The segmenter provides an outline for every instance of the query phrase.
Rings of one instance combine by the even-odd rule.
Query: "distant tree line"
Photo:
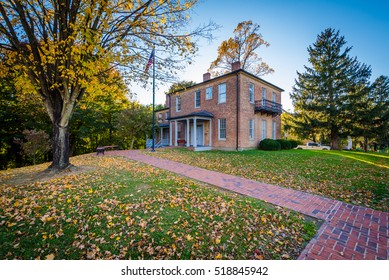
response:
[[[346,40],[338,31],[329,28],[319,34],[315,43],[308,48],[310,66],[304,66],[304,72],[298,74],[291,96],[295,110],[293,114],[283,114],[284,130],[291,132],[303,139],[311,139],[315,142],[325,138],[335,150],[341,148],[340,142],[347,137],[360,138],[365,151],[367,151],[369,144],[373,142],[378,146],[384,147],[389,144],[389,77],[381,75],[372,82],[370,81],[371,75],[371,67],[358,61],[356,57],[350,57],[351,47],[346,47]]]

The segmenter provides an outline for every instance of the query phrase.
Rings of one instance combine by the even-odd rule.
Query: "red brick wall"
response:
[[[235,133],[236,135],[236,76],[234,75],[218,79],[214,79],[206,83],[198,85],[180,93],[181,101],[181,111],[176,113],[176,99],[178,95],[172,95],[171,100],[171,117],[183,116],[194,112],[205,111],[211,112],[214,116],[212,120],[212,146],[216,148],[230,148],[234,149],[236,146]],[[226,140],[218,140],[218,119],[222,118],[226,118],[227,134]],[[226,83],[226,103],[218,104],[218,86],[223,83]],[[200,108],[195,108],[195,92],[200,90]],[[212,99],[206,101],[206,88],[212,87],[213,89]],[[208,125],[204,128],[207,129]]]
[[[233,74],[210,80],[206,82],[190,88],[187,90],[171,96],[170,112],[172,117],[184,116],[192,113],[205,110],[212,113],[214,117],[212,120],[212,146],[217,149],[228,149],[232,150],[236,149],[236,120],[237,116],[236,111],[237,74]],[[272,92],[275,92],[277,96],[277,102],[281,104],[281,92],[276,88],[264,82],[242,72],[238,72],[239,78],[239,112],[238,116],[239,122],[239,149],[255,148],[262,139],[262,120],[267,119],[267,138],[272,138],[272,124],[275,120],[277,127],[277,138],[281,138],[281,124],[280,117],[273,117],[254,112],[254,104],[249,102],[249,84],[254,82],[254,100],[262,100],[262,87],[267,88],[267,99],[272,100]],[[226,140],[218,140],[218,119],[225,118],[227,127]],[[226,103],[218,104],[218,85],[226,82]],[[249,140],[249,120],[254,118],[255,126],[255,136],[254,140]],[[195,108],[195,92],[199,90],[201,93],[201,103],[200,108]],[[212,99],[206,101],[206,88],[213,87],[213,93]],[[181,96],[181,111],[176,113],[176,100],[177,96]],[[181,139],[185,138],[183,127],[181,130]],[[173,137],[172,142],[174,146],[174,123],[173,126]],[[206,124],[205,128],[207,131],[208,127]]]
[[[268,100],[272,100],[272,93],[276,92],[276,99],[277,103],[281,103],[281,91],[273,87],[258,80],[254,79],[247,75],[243,74],[240,77],[240,113],[239,117],[240,129],[240,134],[239,138],[240,142],[240,147],[244,149],[251,148],[255,148],[262,139],[262,120],[266,120],[267,128],[267,138],[272,138],[273,121],[276,121],[276,137],[277,139],[281,138],[281,119],[279,116],[275,117],[268,115],[254,112],[255,104],[250,103],[249,94],[249,86],[252,82],[254,85],[254,100],[262,100],[262,88],[266,88]],[[254,119],[254,140],[250,140],[249,133],[249,119]]]
[[[156,123],[162,123],[160,124],[164,123],[162,124],[168,123],[168,120],[166,118],[166,113],[169,113],[169,109],[168,108],[166,109],[157,111],[156,113],[155,111],[155,117]]]

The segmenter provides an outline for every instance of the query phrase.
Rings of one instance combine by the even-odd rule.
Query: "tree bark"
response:
[[[70,154],[69,137],[69,127],[67,126],[63,127],[53,122],[53,161],[49,168],[58,170],[65,169],[70,166],[69,158]]]
[[[364,136],[364,140],[363,144],[364,152],[368,152],[368,137]]]
[[[135,136],[132,136],[131,144],[130,149],[131,151],[133,148],[135,140]]]
[[[53,161],[49,168],[55,170],[62,170],[68,168],[70,165],[69,157],[70,157],[69,127],[69,123],[74,109],[76,98],[75,96],[78,96],[78,92],[72,91],[72,98],[63,99],[66,95],[65,93],[61,94],[60,90],[55,90],[47,94],[50,98],[45,102],[45,106],[48,113],[52,121],[53,128]]]
[[[339,150],[339,136],[337,132],[332,132],[331,135],[331,148],[334,150]]]

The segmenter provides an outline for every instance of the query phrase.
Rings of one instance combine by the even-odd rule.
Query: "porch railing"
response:
[[[159,141],[155,141],[154,146],[156,147],[154,148],[159,148],[167,146],[169,146],[169,140],[167,139],[163,139]],[[146,148],[152,148],[152,139],[147,139],[146,142]]]

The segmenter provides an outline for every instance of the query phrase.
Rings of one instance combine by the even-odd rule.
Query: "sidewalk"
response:
[[[204,169],[160,158],[145,155],[135,150],[129,151],[110,151],[105,155],[122,156],[163,169],[234,192],[253,197],[279,206],[287,208],[324,221],[317,234],[310,242],[299,257],[301,259],[333,260],[337,259],[350,260],[354,259],[389,260],[389,213],[353,205],[319,196],[281,187]]]

